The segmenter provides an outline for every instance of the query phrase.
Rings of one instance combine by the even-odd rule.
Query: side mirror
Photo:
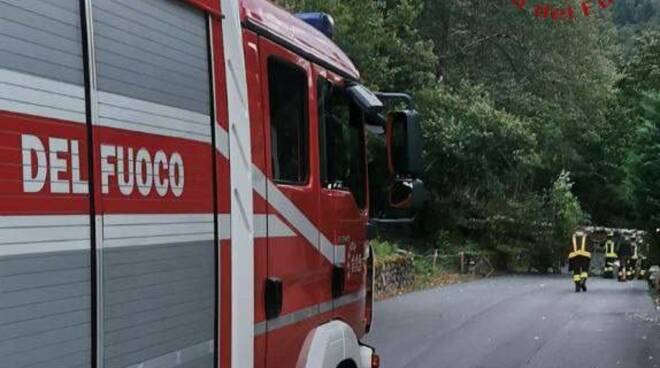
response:
[[[399,213],[400,217],[413,217],[424,205],[426,198],[426,190],[423,182],[418,179],[396,179],[388,191],[388,204],[391,211]]]
[[[413,110],[406,110],[399,112],[395,112],[388,114],[385,128],[388,163],[390,174],[411,177],[419,177],[422,173],[423,168],[422,161],[422,151],[423,141],[422,132],[417,117],[417,112]]]
[[[370,90],[364,86],[359,84],[354,84],[346,88],[346,91],[351,98],[358,106],[362,111],[368,114],[375,115],[379,114],[384,108],[383,102],[379,99],[377,95]]]

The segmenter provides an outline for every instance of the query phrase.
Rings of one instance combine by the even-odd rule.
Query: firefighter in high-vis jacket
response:
[[[578,292],[582,291],[586,292],[587,288],[586,283],[588,278],[591,259],[591,254],[587,248],[587,236],[585,232],[581,231],[577,231],[572,238],[572,251],[569,255],[569,271],[572,271],[574,284],[575,284],[575,291]]]
[[[607,239],[605,243],[605,264],[603,272],[603,276],[606,278],[614,278],[614,271],[615,263],[618,258],[615,247],[614,237],[614,233],[610,230],[607,235]]]

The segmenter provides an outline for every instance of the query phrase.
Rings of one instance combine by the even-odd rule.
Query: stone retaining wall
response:
[[[409,289],[414,286],[415,280],[415,268],[412,256],[398,255],[376,260],[375,271],[376,297],[384,297],[394,295],[401,291]]]

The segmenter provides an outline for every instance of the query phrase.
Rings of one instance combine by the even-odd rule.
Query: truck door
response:
[[[91,247],[88,147],[86,119],[80,4],[79,0],[46,1],[0,1],[0,162],[0,320],[0,367],[20,368],[42,366],[78,367],[89,366],[92,331],[90,316],[92,311],[90,251]]]
[[[367,179],[364,122],[364,115],[345,90],[341,78],[316,66],[316,76],[319,131],[321,183],[321,207],[325,209],[321,221],[321,231],[335,246],[335,264],[332,291],[334,314],[355,327],[357,331],[363,331],[364,320],[364,303],[357,303],[364,298],[364,287],[366,280],[365,258],[367,246],[365,225],[368,219]]]
[[[216,247],[214,206],[212,98],[210,86],[208,17],[203,12],[182,1],[129,1],[95,0],[92,4],[92,15],[97,95],[93,125],[98,160],[96,193],[98,265],[98,365],[105,368],[137,366],[142,367],[214,367],[216,304]],[[218,227],[222,228],[224,217],[218,216]]]
[[[306,336],[310,329],[310,316],[317,315],[323,289],[325,285],[318,248],[319,236],[318,230],[319,204],[318,162],[316,128],[310,119],[311,93],[311,67],[308,61],[261,37],[259,43],[263,81],[262,91],[265,123],[267,174],[269,181],[266,194],[268,203],[267,230],[268,236],[267,275],[269,284],[280,285],[282,291],[281,300],[266,299],[266,308],[272,310],[266,322],[266,356],[267,366],[279,367],[294,366]]]

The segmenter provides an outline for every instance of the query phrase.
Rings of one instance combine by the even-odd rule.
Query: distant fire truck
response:
[[[365,125],[385,126],[390,168],[401,183],[413,182],[403,162],[414,162],[420,147],[410,147],[416,125],[406,112],[383,116],[381,100],[360,84],[360,75],[347,56],[326,36],[332,29],[331,17],[315,13],[295,16],[263,0],[36,0],[0,2],[0,261],[0,368],[44,367],[59,368],[364,367],[379,366],[374,349],[360,343],[372,320],[372,255],[369,248],[369,200],[365,140]],[[398,194],[398,208],[412,202]]]

